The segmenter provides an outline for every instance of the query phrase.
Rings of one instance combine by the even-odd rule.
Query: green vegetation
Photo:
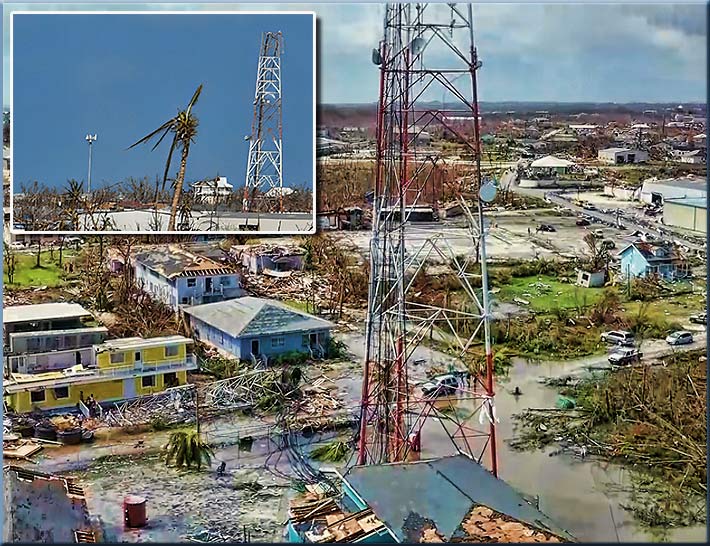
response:
[[[344,460],[349,451],[349,447],[346,442],[338,441],[333,442],[317,447],[310,452],[310,457],[315,460],[325,462],[340,462]]]
[[[211,462],[214,455],[214,451],[212,447],[201,439],[197,430],[191,430],[187,431],[177,431],[170,434],[169,440],[164,450],[163,454],[165,458],[166,465],[172,464],[179,468],[185,467],[189,469],[195,466],[199,471],[203,465],[211,466]]]
[[[517,449],[537,448],[560,443],[585,448],[590,454],[628,466],[632,471],[632,497],[627,507],[643,524],[664,527],[699,524],[705,521],[706,467],[706,390],[707,371],[702,350],[676,354],[666,358],[662,367],[641,366],[626,368],[618,372],[586,377],[576,385],[563,387],[560,393],[576,402],[575,408],[565,411],[529,410],[514,417],[521,425],[520,435],[511,445]]]
[[[495,296],[500,300],[513,302],[516,298],[529,301],[530,305],[525,307],[536,312],[551,313],[558,309],[574,309],[581,310],[595,303],[601,296],[604,288],[584,288],[568,282],[560,282],[557,278],[547,275],[532,276],[513,278],[505,285],[501,287],[500,293]]]
[[[59,252],[56,250],[52,252],[46,251],[41,252],[40,257],[40,266],[37,268],[37,260],[36,253],[21,253],[14,250],[15,262],[15,269],[12,283],[9,282],[7,271],[4,271],[3,280],[6,287],[23,289],[44,286],[52,288],[64,285],[66,281],[66,274],[59,264]],[[68,252],[64,250],[63,261],[69,256]]]

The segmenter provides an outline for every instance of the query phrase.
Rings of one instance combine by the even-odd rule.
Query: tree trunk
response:
[[[41,239],[38,239],[37,244],[36,264],[36,266],[38,269],[41,265],[40,261],[41,255]]]
[[[170,218],[169,220],[168,231],[175,231],[175,228],[177,212],[181,197],[184,182],[187,158],[189,153],[189,141],[183,144],[180,168],[174,186]]]
[[[64,238],[62,235],[60,238],[59,255],[59,259],[58,264],[60,268],[63,266],[63,254],[64,242]]]

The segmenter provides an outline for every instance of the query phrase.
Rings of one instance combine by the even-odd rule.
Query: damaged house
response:
[[[243,245],[234,247],[231,250],[237,259],[248,272],[252,274],[261,274],[286,273],[292,271],[299,271],[303,269],[306,251],[300,247],[266,246],[262,245],[256,246]]]
[[[42,304],[5,307],[3,316],[4,338],[4,373],[33,373],[61,369],[90,361],[94,345],[103,342],[108,334],[107,328],[94,325],[91,313],[77,304],[61,302]]]
[[[254,297],[243,297],[238,299],[184,308],[190,327],[196,339],[210,344],[241,360],[267,363],[271,359],[281,354],[292,352],[310,353],[312,357],[324,357],[334,324],[330,322],[292,308],[278,301]]]
[[[136,284],[155,299],[175,309],[182,305],[195,305],[226,300],[242,296],[243,292],[240,286],[240,275],[230,267],[214,260],[194,253],[177,246],[168,246],[138,252],[132,259]]]
[[[338,542],[381,543],[482,542],[495,543],[546,542],[575,542],[574,538],[502,480],[498,479],[466,455],[461,454],[437,459],[353,467],[344,475],[334,472],[327,485],[307,488],[307,492],[291,502],[287,527],[288,540],[292,543],[317,543]]]
[[[47,474],[16,466],[6,466],[3,470],[4,515],[3,520],[3,543],[94,543],[102,541],[100,525],[90,514],[83,488],[72,478]]]
[[[618,254],[621,263],[620,274],[622,278],[634,277],[639,278],[654,276],[667,280],[671,280],[687,276],[688,270],[688,263],[670,244],[661,242],[657,243],[635,242],[622,249]]]

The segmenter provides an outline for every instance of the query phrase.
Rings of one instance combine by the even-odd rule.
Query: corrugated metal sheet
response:
[[[566,540],[573,540],[571,536],[529,503],[517,492],[503,481],[498,479],[474,461],[463,455],[458,455],[434,460],[406,463],[354,467],[344,476],[347,482],[402,542],[419,542],[424,529],[435,527],[447,540],[461,533],[461,524],[473,507],[482,505],[541,530],[545,530]]]

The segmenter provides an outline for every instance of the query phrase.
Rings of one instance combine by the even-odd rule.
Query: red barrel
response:
[[[142,497],[134,495],[129,495],[124,498],[123,506],[125,527],[136,528],[144,527],[147,523],[146,508],[146,499]]]

